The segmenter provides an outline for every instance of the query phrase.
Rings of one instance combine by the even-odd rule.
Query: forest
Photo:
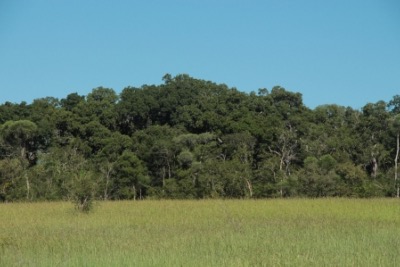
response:
[[[139,88],[127,87],[118,94],[112,89],[100,87],[93,89],[87,96],[72,93],[61,99],[50,97],[36,99],[31,103],[17,103],[5,102],[0,105],[0,202],[66,200],[87,194],[97,200],[155,199],[259,198],[300,197],[399,197],[399,183],[397,175],[400,123],[400,96],[396,95],[391,100],[365,104],[360,110],[337,105],[322,105],[312,109],[305,106],[300,93],[291,92],[279,86],[268,90],[263,88],[255,92],[245,93],[225,85],[194,78],[184,74],[173,76],[166,74],[161,85],[144,85]]]

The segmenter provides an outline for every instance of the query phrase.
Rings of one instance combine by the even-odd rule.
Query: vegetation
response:
[[[203,266],[398,266],[400,261],[400,207],[395,199],[305,199],[238,200],[130,201],[104,202],[96,208],[96,212],[87,214],[77,213],[66,202],[28,203],[0,204],[0,212],[2,216],[0,227],[0,266]]]
[[[73,92],[61,100],[50,97],[37,99],[30,103],[4,103],[0,105],[0,201],[73,200],[81,208],[97,199],[107,200],[172,198],[185,199],[291,197],[391,197],[400,195],[398,173],[400,95],[387,102],[368,103],[360,110],[334,105],[324,105],[311,110],[303,104],[301,94],[290,92],[279,86],[247,94],[225,85],[197,79],[184,75],[173,77],[166,75],[162,85],[144,85],[139,88],[127,87],[119,95],[109,88],[95,88],[85,97]]]

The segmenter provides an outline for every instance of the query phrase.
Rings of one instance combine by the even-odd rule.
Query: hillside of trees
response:
[[[368,103],[361,110],[335,105],[323,105],[311,110],[302,103],[302,94],[290,92],[281,87],[275,87],[270,90],[261,89],[257,92],[244,93],[225,85],[197,79],[184,75],[173,76],[166,74],[161,85],[144,85],[139,88],[127,87],[119,95],[111,89],[101,87],[93,89],[86,97],[73,92],[61,100],[51,97],[37,99],[30,103],[4,103],[0,105],[0,201],[68,200],[80,190],[90,190],[97,199],[111,200],[157,198],[257,198],[280,197],[322,197],[333,196],[356,197],[398,197],[397,163],[399,151],[400,111],[400,95],[387,102]]]

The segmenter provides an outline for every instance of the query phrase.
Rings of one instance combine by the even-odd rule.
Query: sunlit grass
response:
[[[346,199],[292,199],[290,200],[234,200],[103,202],[99,203],[91,214],[82,214],[75,212],[72,204],[63,202],[50,203],[0,204],[0,266],[400,266],[400,202],[394,199],[372,199],[368,200]]]

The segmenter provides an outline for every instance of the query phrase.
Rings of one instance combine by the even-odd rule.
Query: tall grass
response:
[[[0,266],[400,266],[400,202],[394,199],[372,199],[368,200],[348,199],[293,199],[291,200],[232,200],[103,202],[95,208],[94,212],[87,214],[76,213],[71,204],[62,202],[54,203],[0,204]]]

